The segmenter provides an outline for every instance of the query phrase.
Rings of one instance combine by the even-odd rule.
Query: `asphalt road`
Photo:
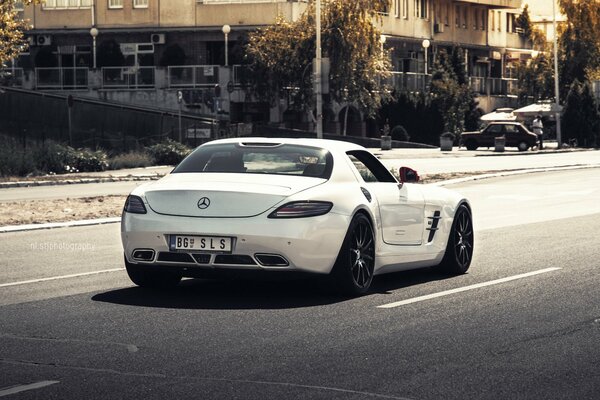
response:
[[[121,253],[117,225],[2,234],[0,245],[0,394],[16,399],[155,399],[176,398],[217,399],[597,399],[600,392],[600,310],[599,237],[596,229],[600,222],[598,170],[585,170],[486,180],[456,186],[473,197],[476,220],[476,252],[470,273],[452,279],[426,270],[394,274],[377,279],[372,294],[352,300],[329,296],[307,281],[242,282],[187,280],[174,292],[158,293],[132,287],[121,268]],[[87,275],[19,284],[13,283],[79,274]],[[543,200],[550,194],[563,190],[570,195]],[[492,216],[510,214],[504,223]]]

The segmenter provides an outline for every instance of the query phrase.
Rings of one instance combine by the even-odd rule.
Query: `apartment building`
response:
[[[253,111],[241,92],[227,83],[237,83],[238,64],[243,64],[243,44],[245,35],[250,31],[273,23],[279,15],[289,20],[297,20],[307,7],[307,0],[47,0],[42,4],[23,7],[23,17],[31,22],[33,29],[28,32],[29,51],[15,61],[15,66],[36,71],[34,86],[39,89],[49,89],[38,83],[46,78],[59,83],[59,89],[99,89],[105,98],[109,90],[166,90],[172,99],[178,90],[184,90],[185,104],[202,112],[226,111],[234,119],[260,118],[267,113]],[[459,46],[465,49],[465,61],[475,89],[485,96],[510,94],[510,81],[501,81],[511,77],[511,66],[529,56],[529,47],[517,30],[515,23],[522,0],[391,0],[388,12],[383,17],[384,45],[392,50],[392,61],[396,75],[411,79],[398,79],[398,84],[416,83],[419,77],[426,77],[437,54],[441,49]],[[203,101],[209,88],[217,99],[226,91],[214,90],[214,86],[227,87],[228,101],[216,99],[211,102]],[[124,59],[115,59],[110,47],[119,46]],[[67,77],[56,76],[53,69],[70,70]],[[270,119],[277,119],[271,110]],[[90,79],[90,71],[96,74]]]

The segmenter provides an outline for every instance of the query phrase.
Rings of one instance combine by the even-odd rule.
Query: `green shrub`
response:
[[[165,142],[150,146],[147,150],[154,160],[155,165],[176,165],[191,152],[191,149],[183,144],[167,139]]]
[[[72,147],[52,142],[50,142],[37,148],[36,154],[37,166],[37,170],[47,173],[57,173],[55,174],[78,172],[95,172],[105,170],[108,166],[106,153],[100,149],[95,151],[88,149],[74,149]]]
[[[112,170],[127,168],[147,167],[153,165],[153,160],[151,156],[146,152],[134,151],[130,152],[117,155],[109,159],[108,163],[109,167],[108,168]]]
[[[14,139],[9,137],[1,136],[0,139],[3,144],[0,148],[0,176],[24,176],[36,172],[35,158],[33,153],[25,149]]]
[[[391,136],[393,140],[408,142],[410,139],[410,137],[408,133],[405,128],[401,125],[398,125],[393,128],[391,132]]]

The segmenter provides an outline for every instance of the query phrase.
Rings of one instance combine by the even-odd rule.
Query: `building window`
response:
[[[123,8],[123,0],[109,0],[108,3],[108,7],[112,9]]]
[[[490,21],[491,23],[490,30],[493,31],[495,30],[495,16],[494,11],[491,11],[491,17]]]
[[[507,13],[507,32],[514,33],[516,33],[517,32],[516,15],[517,14]]]
[[[484,31],[487,29],[487,23],[486,19],[487,15],[486,10],[482,9],[480,15],[481,18],[480,23],[480,28],[483,32]]]
[[[456,28],[460,28],[461,25],[460,20],[461,14],[461,10],[460,6],[456,5],[455,8],[455,26]]]
[[[14,10],[20,12],[24,11],[24,5],[22,1],[16,1],[14,4]]]
[[[451,4],[449,1],[446,6],[446,11],[444,17],[444,24],[447,26],[449,26],[449,21],[451,13]]]
[[[46,10],[61,9],[71,9],[86,8],[90,8],[93,0],[46,0],[43,4],[42,8]]]
[[[408,19],[409,13],[409,0],[402,0],[402,16],[404,19]]]
[[[399,11],[400,5],[400,0],[394,0],[394,15],[397,19],[398,18],[400,14],[400,9]]]
[[[148,0],[134,0],[133,3],[134,8],[148,8]]]
[[[415,0],[415,15],[417,18],[426,19],[428,18],[428,0]]]
[[[501,13],[499,10],[497,13],[497,29],[499,32],[502,31],[502,22]]]

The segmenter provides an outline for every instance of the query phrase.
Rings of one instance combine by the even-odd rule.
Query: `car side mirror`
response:
[[[399,178],[401,183],[416,183],[420,181],[420,177],[416,171],[410,168],[406,167],[401,167],[399,170]]]

